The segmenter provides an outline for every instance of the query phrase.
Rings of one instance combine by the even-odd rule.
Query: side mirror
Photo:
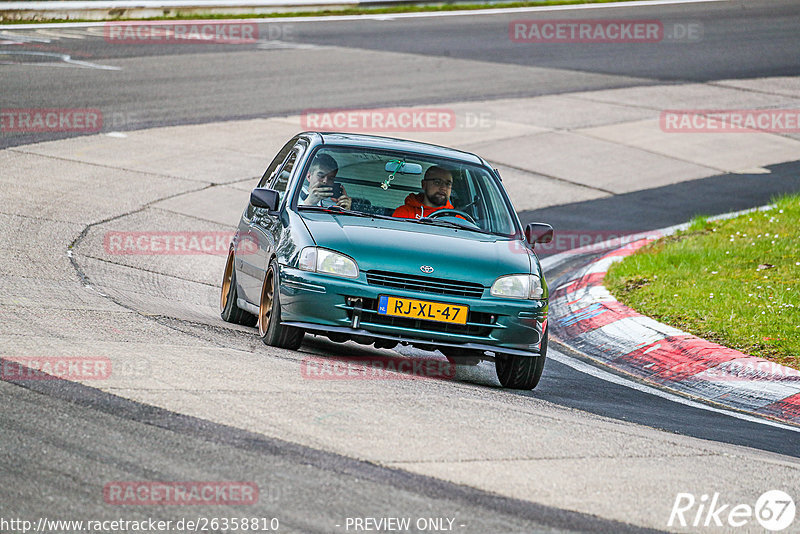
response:
[[[543,223],[529,223],[525,229],[525,238],[528,243],[535,246],[536,243],[548,243],[552,241],[554,235],[554,231],[551,225]]]
[[[277,210],[279,199],[279,192],[271,189],[263,188],[256,188],[251,192],[250,199],[250,204],[258,208],[264,208],[272,212]]]

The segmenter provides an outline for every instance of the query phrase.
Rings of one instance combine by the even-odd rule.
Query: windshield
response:
[[[344,213],[350,212],[406,220],[410,223],[454,226],[511,237],[517,233],[513,215],[497,180],[483,167],[450,160],[355,147],[322,147],[311,157],[305,170],[296,202],[299,209],[329,209]]]

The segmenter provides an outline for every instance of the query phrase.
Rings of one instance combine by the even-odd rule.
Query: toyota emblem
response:
[[[420,270],[425,273],[428,274],[432,273],[434,270],[434,268],[430,266],[426,265],[422,265],[421,267],[420,265]]]

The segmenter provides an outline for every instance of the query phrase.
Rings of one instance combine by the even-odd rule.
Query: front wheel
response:
[[[304,336],[304,331],[299,328],[281,325],[280,295],[277,262],[273,259],[265,276],[261,295],[258,319],[259,334],[266,345],[295,350],[300,347]]]
[[[496,359],[496,373],[501,384],[504,388],[530,390],[534,389],[538,384],[542,374],[546,358],[548,338],[547,328],[543,335],[541,346],[541,352],[539,356],[528,356],[498,355]]]

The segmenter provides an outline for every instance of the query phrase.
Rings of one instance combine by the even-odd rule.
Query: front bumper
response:
[[[360,272],[358,278],[348,279],[281,266],[279,275],[282,323],[322,333],[332,332],[354,336],[371,337],[425,345],[450,346],[507,354],[534,356],[540,352],[543,333],[546,329],[548,306],[547,301],[507,299],[492,297],[486,288],[481,298],[439,294],[386,287],[368,284],[364,272]],[[385,295],[469,306],[467,325],[459,325],[406,318],[397,318],[377,314],[377,302],[380,295]]]

